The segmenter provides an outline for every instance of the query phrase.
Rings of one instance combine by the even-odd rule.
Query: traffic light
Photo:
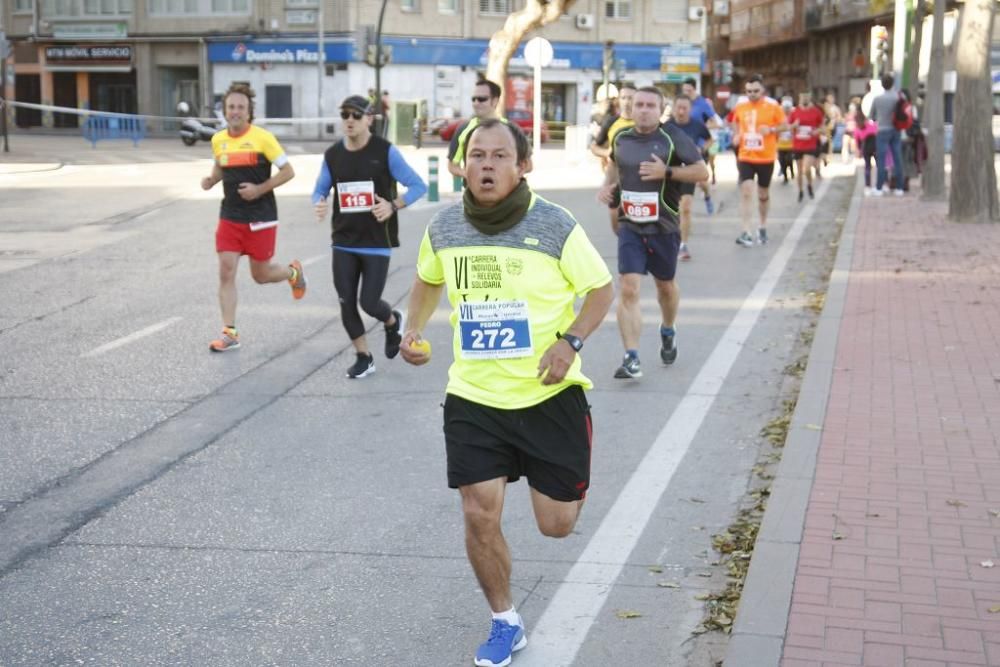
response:
[[[376,67],[377,49],[377,44],[368,44],[365,62],[372,67]],[[381,66],[384,66],[390,62],[392,58],[392,46],[383,44],[382,46],[381,61]]]
[[[877,78],[888,69],[889,62],[889,35],[887,27],[883,25],[876,25],[871,28],[870,37],[870,61],[872,65],[872,78]]]

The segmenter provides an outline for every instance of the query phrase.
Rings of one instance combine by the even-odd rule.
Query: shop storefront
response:
[[[281,137],[316,137],[319,123],[308,119],[333,118],[338,104],[347,95],[357,91],[351,88],[346,70],[355,52],[349,39],[339,39],[324,44],[324,60],[321,66],[316,42],[299,42],[262,40],[213,42],[208,45],[207,54],[212,68],[211,85],[214,96],[220,97],[234,80],[248,83],[255,90],[255,115],[260,118],[295,119],[295,122],[269,124],[268,129]],[[319,100],[322,92],[322,108]]]
[[[54,43],[31,44],[23,43],[16,46],[13,66],[15,99],[25,102],[81,109],[90,109],[128,113],[137,113],[137,94],[136,75],[133,63],[133,47],[129,44],[118,43],[100,44]],[[76,114],[44,112],[30,109],[18,109],[14,121],[20,127],[44,126],[49,127],[77,127],[79,118]]]

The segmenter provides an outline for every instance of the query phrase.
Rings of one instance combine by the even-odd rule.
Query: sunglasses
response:
[[[489,101],[490,98],[486,96],[475,96],[471,97],[472,102],[477,102],[481,103]]]
[[[353,118],[355,120],[360,120],[364,117],[365,113],[358,111],[346,111],[342,110],[340,113],[340,117],[345,120],[349,118]]]

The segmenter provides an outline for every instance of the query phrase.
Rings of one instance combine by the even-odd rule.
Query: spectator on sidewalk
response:
[[[875,196],[880,196],[888,191],[887,154],[891,154],[894,170],[895,196],[902,196],[903,167],[901,151],[900,131],[895,128],[894,121],[896,106],[899,101],[899,93],[892,88],[895,82],[893,74],[886,74],[880,77],[884,92],[872,101],[872,119],[877,123],[876,148],[877,180]]]
[[[864,191],[865,196],[873,195],[872,186],[872,167],[876,154],[876,142],[877,126],[874,121],[865,117],[864,113],[859,108],[855,115],[856,128],[854,132],[854,137],[857,153],[864,161],[865,186]]]

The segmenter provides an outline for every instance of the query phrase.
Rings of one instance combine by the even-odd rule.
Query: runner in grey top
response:
[[[675,321],[681,296],[675,278],[680,242],[679,209],[684,183],[696,183],[708,179],[709,173],[699,150],[688,136],[680,128],[663,128],[659,122],[663,109],[663,94],[653,86],[638,89],[633,102],[634,127],[618,133],[612,144],[611,162],[607,170],[604,184],[598,194],[598,201],[611,206],[619,186],[621,192],[618,218],[611,223],[618,240],[618,271],[620,275],[617,318],[626,356],[614,376],[622,380],[642,377],[638,350],[643,317],[639,299],[642,276],[648,273],[654,278],[662,323],[659,330],[661,341],[660,357],[664,364],[673,364],[677,358]]]
[[[684,193],[682,183],[672,178],[672,168],[696,164],[703,160],[700,151],[685,133],[677,128],[657,126],[652,132],[643,134],[635,127],[619,132],[613,143],[611,157],[616,166],[622,190],[622,203],[619,209],[619,221],[642,236],[667,232],[679,232],[679,202]],[[643,180],[640,170],[640,163],[651,161],[651,155],[656,155],[668,168],[666,178],[661,181]]]

